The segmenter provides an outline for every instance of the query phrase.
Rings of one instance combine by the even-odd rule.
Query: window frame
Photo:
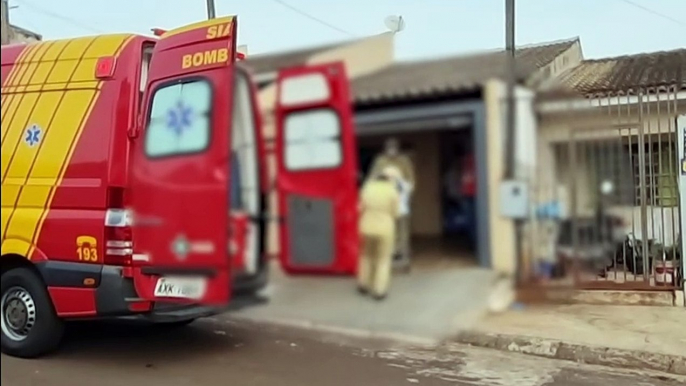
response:
[[[286,170],[293,173],[312,172],[338,169],[344,164],[345,160],[343,141],[343,122],[339,112],[334,108],[329,105],[310,109],[302,109],[290,111],[284,115],[283,122],[283,143],[281,144],[283,147],[283,163]],[[293,168],[289,166],[287,157],[288,151],[288,140],[287,121],[290,116],[300,114],[305,114],[320,111],[329,111],[333,113],[338,122],[338,134],[334,137],[337,141],[341,156],[339,161],[335,165],[327,166],[322,166],[303,168]]]
[[[215,87],[210,78],[203,76],[196,75],[178,78],[161,82],[155,86],[147,102],[147,108],[145,124],[145,130],[143,144],[143,151],[147,159],[152,160],[159,160],[171,158],[198,155],[207,152],[213,142],[214,132],[212,123],[214,115],[214,111]],[[158,92],[165,88],[177,85],[182,85],[196,82],[204,82],[209,86],[210,92],[209,109],[207,110],[208,124],[208,130],[209,130],[207,142],[204,147],[192,151],[171,153],[159,155],[151,155],[148,151],[147,146],[150,134],[149,126],[150,127],[153,103]]]

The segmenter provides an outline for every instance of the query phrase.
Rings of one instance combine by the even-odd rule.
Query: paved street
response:
[[[686,378],[667,377],[653,373],[635,373],[455,345],[436,350],[420,349],[401,349],[384,342],[371,342],[295,330],[281,329],[211,318],[180,330],[84,323],[71,326],[64,346],[59,353],[39,360],[21,360],[2,356],[2,386],[59,386],[92,385],[104,386],[139,385],[151,386],[230,385],[246,386],[277,385],[284,386],[423,385],[494,386],[579,386],[634,385],[675,386],[685,384]]]

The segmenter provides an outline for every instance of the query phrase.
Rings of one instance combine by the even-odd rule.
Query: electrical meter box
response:
[[[500,190],[500,210],[503,217],[520,220],[527,219],[530,214],[530,205],[529,188],[527,183],[523,181],[510,180],[506,180],[501,183]]]

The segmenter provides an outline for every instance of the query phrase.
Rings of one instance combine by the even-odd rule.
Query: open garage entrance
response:
[[[384,151],[384,144],[388,138],[397,139],[401,146],[401,151],[410,157],[415,170],[416,184],[411,203],[411,246],[413,267],[464,267],[480,265],[489,266],[479,258],[478,210],[476,156],[475,120],[473,114],[447,110],[443,112],[427,110],[430,115],[423,118],[404,119],[402,114],[387,114],[387,121],[371,118],[380,111],[358,113],[357,121],[360,173],[365,181],[376,157]],[[402,110],[406,114],[420,109],[413,107]]]

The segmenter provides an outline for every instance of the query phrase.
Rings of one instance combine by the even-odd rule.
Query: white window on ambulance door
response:
[[[290,113],[286,118],[284,127],[285,135],[285,164],[287,169],[293,171],[299,171],[336,168],[342,163],[342,151],[340,141],[341,130],[339,117],[335,111],[327,108]]]
[[[148,157],[154,158],[197,153],[206,150],[210,142],[210,114],[212,98],[212,92],[210,84],[204,80],[193,80],[170,84],[157,89],[153,96],[148,125],[145,137],[145,152]]]

